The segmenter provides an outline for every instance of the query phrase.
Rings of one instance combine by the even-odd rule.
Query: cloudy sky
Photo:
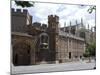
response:
[[[59,20],[60,26],[63,27],[65,22],[66,22],[66,26],[68,26],[71,20],[72,24],[72,25],[76,25],[75,24],[76,19],[79,24],[80,22],[82,17],[85,27],[86,25],[86,28],[89,23],[90,27],[93,26],[95,26],[95,11],[94,11],[90,14],[86,11],[88,10],[90,6],[86,6],[85,4],[85,6],[77,5],[61,4],[57,4],[47,3],[35,3],[34,6],[35,7],[23,8],[19,6],[15,6],[17,5],[13,2],[12,3],[12,8],[15,8],[28,9],[28,10],[31,16],[32,14],[33,18],[33,22],[39,22],[47,24],[47,19],[48,15],[52,15],[51,14],[59,16],[60,19]]]

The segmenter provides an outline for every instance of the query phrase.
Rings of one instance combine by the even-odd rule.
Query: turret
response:
[[[59,21],[59,17],[55,15],[49,15],[48,18],[48,25],[49,31],[51,31],[57,33],[58,33],[58,27]]]
[[[23,10],[19,9],[16,9],[12,8],[11,11],[11,26],[12,30],[11,28],[12,32],[25,32],[26,34],[27,30],[27,25],[32,25],[32,15],[31,17],[28,13],[28,10],[24,9]]]
[[[55,61],[56,59],[56,49],[57,51],[56,47],[56,43],[57,39],[56,38],[58,34],[58,27],[59,21],[59,17],[55,15],[49,15],[48,18],[48,29],[49,33],[48,31],[49,37],[49,51],[51,52],[50,57],[51,58],[50,61]]]
[[[81,27],[83,27],[83,19],[81,17]]]
[[[69,35],[71,32],[71,26],[72,24],[70,20],[70,24],[68,29]]]

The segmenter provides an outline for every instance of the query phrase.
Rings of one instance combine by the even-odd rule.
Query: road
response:
[[[95,62],[93,62],[89,63],[80,61],[81,62],[70,62],[64,63],[58,64],[60,63],[56,64],[43,64],[39,65],[25,66],[20,66],[16,67],[12,66],[12,74],[21,73],[32,73],[45,72],[52,72],[57,71],[55,72],[60,71],[67,71],[80,70],[90,70],[94,68],[95,64]]]

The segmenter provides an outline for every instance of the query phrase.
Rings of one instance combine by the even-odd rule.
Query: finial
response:
[[[71,20],[70,22],[70,27],[71,25]]]
[[[76,19],[76,26],[78,24]]]
[[[83,18],[81,18],[81,25],[83,28]]]
[[[66,27],[66,22],[64,22],[64,27]]]
[[[66,22],[64,22],[64,31],[66,31]]]
[[[89,29],[89,23],[88,25],[88,31]]]

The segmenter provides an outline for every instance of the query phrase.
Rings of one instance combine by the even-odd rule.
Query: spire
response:
[[[88,25],[88,31],[89,29],[89,23]]]
[[[93,29],[91,26],[91,31],[92,33]]]
[[[70,27],[71,25],[71,20],[70,22]]]
[[[78,24],[76,19],[76,26]]]
[[[81,18],[81,25],[83,28],[83,18]]]
[[[66,27],[66,22],[64,22],[64,27]]]
[[[70,20],[69,32],[70,34],[71,30],[71,22]]]
[[[66,31],[66,22],[64,22],[64,31]]]
[[[76,19],[76,29],[78,29],[78,23]]]
[[[94,30],[96,33],[96,26],[94,26]]]

